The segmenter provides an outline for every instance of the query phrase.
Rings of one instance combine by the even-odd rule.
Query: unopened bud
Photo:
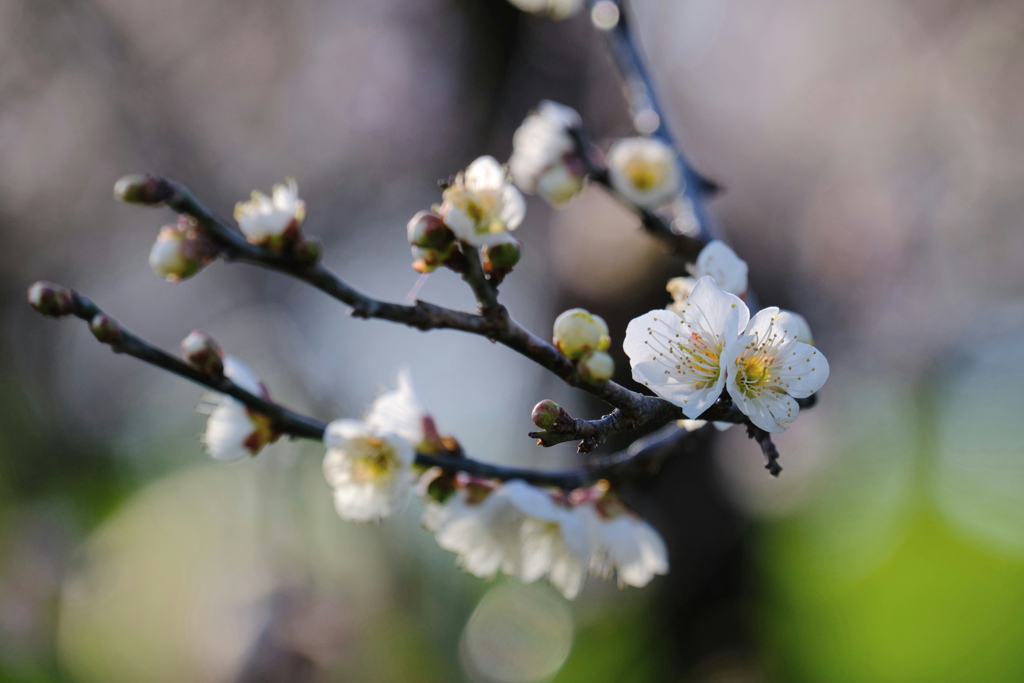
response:
[[[149,263],[154,272],[168,281],[175,282],[188,278],[197,273],[201,267],[200,261],[188,254],[186,235],[172,226],[164,226],[160,231],[151,249],[149,257]]]
[[[322,244],[316,239],[307,238],[301,240],[295,247],[294,254],[295,258],[302,263],[309,265],[314,265],[319,261],[322,255]]]
[[[545,430],[550,430],[566,413],[558,404],[551,400],[542,400],[532,409],[531,420],[538,428]]]
[[[439,214],[429,211],[421,211],[410,220],[407,226],[407,234],[410,245],[423,248],[443,250],[448,248],[455,240],[455,235],[444,223]]]
[[[607,352],[598,350],[590,352],[583,357],[578,363],[578,370],[582,380],[592,383],[599,383],[611,379],[614,374],[614,362],[611,356]]]
[[[412,247],[412,254],[414,258],[413,267],[417,272],[424,273],[430,273],[446,263],[454,254],[458,253],[455,249],[454,241],[450,246],[442,250],[423,248],[415,246]]]
[[[153,271],[170,282],[176,282],[193,276],[216,257],[217,248],[194,219],[183,214],[178,220],[177,224],[164,226],[160,231],[150,253],[149,262]]]
[[[606,323],[601,317],[592,314],[581,308],[566,310],[556,318],[553,331],[553,339],[556,346],[562,353],[573,360],[577,360],[590,351],[605,351],[610,345],[609,331]]]
[[[102,343],[106,344],[110,344],[120,339],[122,332],[120,325],[114,319],[107,315],[101,313],[93,317],[89,323],[89,327],[95,338]]]
[[[483,246],[481,250],[484,270],[488,273],[500,273],[504,274],[510,272],[519,261],[521,257],[521,244],[516,240],[512,239],[508,241]]]
[[[28,291],[28,301],[33,308],[43,315],[53,317],[62,317],[71,314],[74,309],[74,296],[71,291],[59,285],[44,281],[40,281],[33,284]]]
[[[181,342],[181,349],[182,355],[191,366],[201,372],[212,375],[223,375],[223,352],[214,339],[204,331],[194,330]]]
[[[123,202],[148,206],[157,206],[168,200],[173,194],[173,189],[168,181],[162,178],[150,175],[130,175],[120,178],[114,185],[114,197]]]

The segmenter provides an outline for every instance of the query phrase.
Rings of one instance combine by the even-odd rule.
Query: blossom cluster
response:
[[[327,450],[323,463],[323,473],[333,492],[334,507],[343,519],[362,522],[392,517],[404,509],[418,487],[427,502],[422,521],[425,528],[434,533],[440,546],[458,555],[457,564],[473,575],[490,578],[501,572],[529,583],[545,577],[570,600],[578,594],[588,574],[609,578],[615,576],[620,586],[642,586],[668,569],[667,552],[661,537],[651,526],[630,509],[603,482],[591,487],[566,491],[535,486],[520,480],[501,482],[415,466],[415,453],[435,454],[459,448],[452,438],[441,436],[414,389],[407,371],[400,372],[395,389],[378,396],[362,419],[340,419],[329,423],[323,439]],[[233,398],[223,396],[216,400],[203,440],[213,458],[234,459],[252,456],[276,437],[265,418],[254,414]],[[248,368],[230,356],[223,359],[224,375],[248,391],[268,397],[265,387]]]
[[[545,577],[569,599],[578,594],[588,574],[617,578],[620,585],[642,586],[667,570],[667,549],[658,533],[620,500],[607,481],[574,490],[538,486],[519,479],[499,481],[417,464],[417,455],[462,457],[457,441],[440,433],[403,370],[394,389],[379,396],[361,419],[338,419],[325,426],[323,472],[340,517],[354,521],[374,521],[400,514],[417,491],[426,502],[423,524],[467,572],[487,578],[502,572],[528,583]],[[782,432],[798,416],[800,400],[819,390],[829,376],[828,362],[815,346],[805,319],[771,306],[752,315],[748,305],[748,265],[723,241],[709,241],[683,275],[667,282],[672,303],[630,321],[622,344],[635,380],[682,409],[681,428],[703,427],[702,415],[721,399],[731,401],[754,425],[769,432]],[[518,263],[521,245],[509,234],[521,225],[527,208],[523,193],[536,194],[557,208],[574,198],[592,174],[622,200],[642,212],[658,209],[678,196],[681,183],[679,161],[671,147],[655,136],[614,140],[601,169],[584,143],[581,117],[568,107],[546,100],[518,127],[507,166],[485,155],[446,182],[439,204],[416,214],[406,226],[417,272],[428,273],[444,265],[478,282],[481,275],[495,285]],[[265,196],[258,191],[235,208],[239,232],[250,244],[299,261],[315,260],[320,249],[301,234],[306,208],[292,179]],[[203,441],[212,457],[225,461],[250,457],[281,436],[274,421],[232,396],[213,394],[207,402],[210,414]],[[553,323],[552,344],[574,367],[579,379],[592,385],[609,381],[614,373],[609,327],[599,315],[575,307],[560,314]],[[217,246],[196,220],[186,217],[162,230],[149,259],[154,270],[170,281],[188,278],[218,256]],[[182,344],[183,355],[195,370],[226,380],[255,397],[270,402],[269,392],[256,375],[236,358],[227,357],[205,333],[193,332]],[[545,429],[557,423],[564,411],[548,400],[535,407],[534,422]],[[558,14],[575,3],[525,2],[533,8]]]
[[[755,426],[772,433],[783,432],[799,413],[797,399],[806,398],[821,388],[829,376],[829,365],[823,354],[814,347],[806,320],[796,314],[770,306],[752,316],[742,297],[747,289],[747,265],[722,242],[712,241],[702,250],[691,272],[700,279],[674,278],[667,287],[674,299],[667,310],[654,310],[629,322],[623,347],[630,360],[633,378],[662,397],[680,406],[684,414],[693,421],[726,394]],[[687,427],[701,426],[690,422]]]

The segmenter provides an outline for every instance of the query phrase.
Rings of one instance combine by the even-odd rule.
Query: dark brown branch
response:
[[[470,245],[463,245],[462,250],[465,262],[465,268],[462,274],[463,278],[469,285],[473,291],[479,306],[481,315],[487,319],[498,320],[507,316],[507,312],[498,301],[497,292],[493,284],[488,280],[483,268],[478,249]]]
[[[70,303],[66,311],[46,312],[50,315],[72,315],[86,321],[99,341],[110,346],[115,353],[123,353],[209,389],[232,397],[254,411],[270,418],[274,431],[292,437],[322,441],[327,424],[303,415],[245,390],[223,375],[200,372],[186,363],[133,334],[105,313],[91,300],[71,290],[67,290],[70,294]],[[589,485],[601,479],[614,476],[614,468],[621,466],[623,459],[610,461],[608,466],[581,470],[548,471],[500,466],[463,457],[417,453],[415,462],[422,467],[438,467],[450,471],[458,471],[477,476],[501,480],[521,479],[533,484],[571,489]]]
[[[675,232],[667,221],[657,214],[636,204],[617,191],[611,183],[607,168],[596,160],[585,132],[580,128],[574,128],[569,130],[576,144],[576,152],[583,164],[589,179],[599,185],[621,204],[636,214],[640,219],[642,228],[653,238],[659,241],[671,253],[687,261],[694,261],[707,242],[701,238]]]
[[[765,462],[765,468],[774,477],[778,477],[783,469],[778,462],[780,455],[775,445],[772,440],[770,433],[749,423],[747,428],[748,436],[756,441],[760,447],[764,456]]]
[[[421,330],[452,329],[479,335],[507,346],[546,368],[570,385],[587,391],[634,418],[641,424],[669,417],[677,410],[674,405],[662,399],[637,393],[610,381],[598,384],[591,384],[581,379],[573,363],[548,342],[541,339],[521,326],[506,314],[489,317],[455,310],[420,301],[412,305],[395,304],[374,299],[347,284],[321,264],[312,264],[248,243],[242,234],[208,210],[184,185],[162,178],[149,176],[142,182],[150,187],[143,203],[155,205],[163,202],[176,211],[193,217],[207,232],[220,249],[225,260],[242,262],[267,268],[302,280],[353,308],[352,315],[365,318],[376,318],[407,325]],[[491,297],[481,290],[480,296],[486,301]]]
[[[615,0],[619,10],[618,22],[612,27],[603,31],[610,56],[621,77],[624,95],[634,121],[651,114],[657,117],[657,125],[649,133],[661,138],[677,151],[682,179],[681,195],[691,205],[700,235],[700,242],[707,242],[715,238],[715,228],[706,204],[706,199],[717,191],[718,184],[708,181],[696,171],[685,155],[678,138],[669,130],[667,113],[659,103],[654,85],[645,63],[637,40],[630,28],[627,4],[622,0]],[[660,227],[655,223],[648,224],[645,220],[644,227],[672,246],[675,234],[669,226]],[[593,6],[600,0],[588,0],[588,5]],[[688,251],[689,246],[681,244]]]

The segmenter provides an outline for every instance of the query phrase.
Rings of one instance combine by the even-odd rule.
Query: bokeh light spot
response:
[[[529,586],[518,584],[506,584],[493,589],[483,598],[470,618],[463,633],[461,646],[463,662],[472,680],[481,682],[522,683],[547,679],[559,670],[569,655],[573,638],[573,619],[565,601],[552,590],[539,586]]]

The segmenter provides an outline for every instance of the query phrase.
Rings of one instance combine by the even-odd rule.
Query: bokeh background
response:
[[[399,301],[417,285],[403,231],[407,217],[438,199],[436,183],[485,152],[506,159],[514,127],[541,98],[578,107],[598,142],[631,132],[618,82],[586,15],[559,24],[523,14],[499,0],[1,0],[0,5],[0,599],[0,681],[455,681],[940,682],[1024,680],[1024,213],[1024,3],[1017,0],[635,0],[636,23],[664,98],[698,168],[727,189],[713,204],[723,232],[747,260],[760,299],[805,313],[834,371],[819,404],[778,440],[786,470],[778,481],[765,474],[757,447],[733,431],[697,452],[667,460],[659,476],[627,492],[669,541],[673,572],[642,590],[621,591],[593,580],[573,604],[548,588],[464,576],[418,525],[419,506],[381,525],[357,526],[335,516],[315,445],[281,443],[243,464],[214,464],[199,448],[198,388],[100,348],[81,324],[40,319],[23,303],[26,285],[44,278],[77,287],[142,336],[171,350],[193,328],[203,328],[261,373],[279,400],[324,419],[356,415],[405,363],[441,424],[480,458],[556,467],[574,462],[572,445],[541,451],[527,437],[530,406],[547,397],[590,417],[602,410],[511,352],[456,333],[425,333],[349,318],[339,304],[275,275],[219,263],[187,283],[169,285],[151,274],[145,258],[158,228],[173,215],[114,203],[110,187],[124,173],[153,171],[183,180],[223,215],[250,192],[294,175],[309,206],[308,231],[326,242],[326,261],[354,285]],[[542,334],[565,307],[585,306],[607,317],[619,341],[630,318],[668,302],[663,283],[682,270],[597,190],[589,189],[564,212],[533,202],[521,230],[525,260],[503,289],[516,318]],[[473,304],[457,277],[439,272],[424,282],[420,296],[457,307]]]

